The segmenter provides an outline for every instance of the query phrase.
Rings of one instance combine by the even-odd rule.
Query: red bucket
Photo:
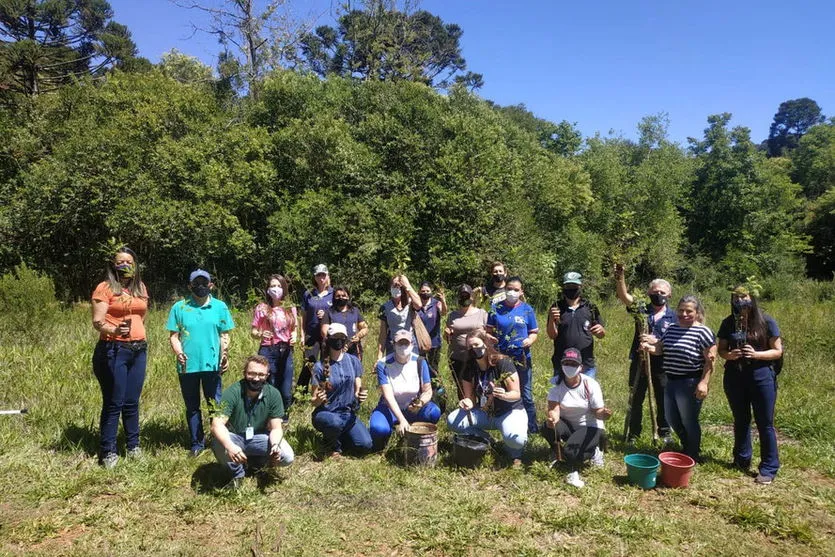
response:
[[[679,487],[687,487],[695,466],[695,461],[690,457],[684,454],[675,452],[662,452],[658,457],[661,463],[661,471],[660,480],[663,485],[674,488]]]

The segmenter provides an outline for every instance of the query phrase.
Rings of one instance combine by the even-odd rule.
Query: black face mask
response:
[[[649,296],[651,301],[654,306],[659,307],[664,306],[669,298],[662,294],[654,293]]]
[[[339,298],[334,298],[333,301],[333,306],[340,310],[344,308],[348,305],[348,301],[347,299]]]
[[[563,288],[562,291],[565,298],[572,300],[578,298],[580,293],[580,288]]]
[[[266,380],[264,379],[255,380],[245,379],[247,389],[256,392],[260,392],[266,384]]]
[[[732,302],[732,307],[734,312],[738,313],[745,309],[751,308],[753,304],[751,300],[737,300]]]
[[[419,298],[420,296],[421,300],[426,301],[430,299],[431,297],[431,293],[419,293]]]
[[[200,298],[204,298],[209,295],[210,289],[208,285],[196,284],[198,285],[192,285],[191,290],[195,297]]]
[[[465,295],[467,296],[459,296],[458,301],[460,306],[468,306],[472,304],[472,300],[469,295]]]
[[[505,281],[506,276],[503,274],[496,274],[498,275],[493,275],[493,282],[497,284]]]
[[[338,337],[336,338],[331,338],[327,339],[326,343],[329,348],[340,351],[344,349],[346,342],[345,338]]]
[[[482,346],[483,347],[474,348],[470,349],[470,353],[473,358],[475,359],[479,359],[483,357],[486,353],[486,347]]]

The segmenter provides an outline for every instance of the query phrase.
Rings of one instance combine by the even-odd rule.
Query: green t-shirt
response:
[[[224,302],[210,296],[207,304],[199,306],[190,295],[189,297],[175,303],[170,310],[166,326],[167,330],[173,332],[178,332],[183,350],[187,357],[185,369],[178,363],[177,367],[179,373],[219,371],[221,351],[220,344],[220,334],[229,331],[235,327],[230,311]]]
[[[229,431],[244,436],[247,427],[253,427],[254,433],[259,434],[267,433],[267,422],[273,418],[282,418],[284,414],[284,407],[280,392],[270,384],[265,385],[259,397],[253,401],[246,396],[246,390],[243,379],[229,386],[222,394],[220,406],[220,414],[228,418],[227,427]]]

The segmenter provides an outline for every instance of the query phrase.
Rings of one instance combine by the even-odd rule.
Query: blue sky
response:
[[[463,28],[462,49],[470,70],[484,74],[485,86],[478,94],[503,105],[523,103],[541,118],[574,121],[585,136],[613,131],[631,138],[641,117],[664,111],[670,115],[670,139],[684,143],[687,137],[701,137],[709,113],[732,112],[732,124],[750,127],[755,142],[766,138],[769,126],[781,101],[807,96],[817,101],[826,115],[835,115],[835,43],[830,35],[835,17],[835,2],[824,0],[797,1],[703,0],[699,2],[602,0],[586,2],[551,0],[423,0],[419,6]],[[200,13],[178,7],[167,0],[110,0],[117,21],[129,27],[142,55],[154,61],[173,47],[213,65],[219,48],[214,39],[200,34],[192,36],[191,22],[200,23]],[[320,24],[333,24],[331,0],[290,0],[293,11],[301,16],[318,15]]]

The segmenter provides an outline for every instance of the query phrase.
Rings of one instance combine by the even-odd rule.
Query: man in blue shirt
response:
[[[641,368],[641,357],[638,353],[641,330],[637,323],[630,353],[629,385],[633,390],[627,440],[631,444],[640,436],[642,429],[642,409],[648,387],[648,381]],[[658,278],[651,282],[647,290],[647,295],[652,303],[645,307],[648,333],[659,339],[670,325],[677,322],[676,312],[667,305],[671,294],[671,284],[665,280]],[[672,443],[670,436],[671,429],[666,419],[664,403],[664,393],[668,379],[662,368],[663,354],[661,355],[649,355],[650,367],[657,420],[657,432],[665,445]],[[618,263],[614,268],[617,298],[627,306],[627,311],[633,312],[634,297],[627,291],[624,275],[624,267]]]
[[[498,338],[498,350],[512,359],[519,375],[522,399],[528,418],[528,433],[538,433],[538,425],[532,391],[532,365],[530,346],[536,341],[538,334],[538,326],[533,308],[528,304],[519,300],[523,293],[522,283],[520,277],[511,277],[505,283],[505,299],[492,307],[488,315],[487,332]]]
[[[176,357],[178,376],[184,401],[191,442],[190,449],[192,456],[198,456],[205,448],[200,399],[201,388],[206,401],[220,402],[222,385],[220,376],[228,367],[229,332],[235,325],[226,303],[211,296],[213,285],[209,273],[201,269],[197,269],[189,275],[190,296],[175,303],[170,310],[166,326],[170,334],[169,340]]]
[[[314,364],[321,359],[324,349],[321,328],[321,322],[325,318],[327,311],[333,304],[333,290],[328,269],[324,264],[317,264],[313,270],[315,287],[303,293],[301,306],[304,313],[303,323],[304,331],[304,363],[297,384],[306,390],[309,384]]]

